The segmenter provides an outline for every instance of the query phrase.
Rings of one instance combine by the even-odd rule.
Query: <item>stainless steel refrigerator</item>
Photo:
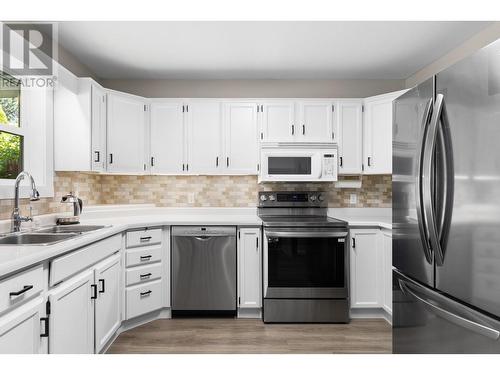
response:
[[[405,93],[394,102],[393,149],[393,353],[500,353],[500,54],[500,39]]]

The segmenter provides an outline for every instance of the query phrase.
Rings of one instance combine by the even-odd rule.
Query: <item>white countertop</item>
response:
[[[256,208],[164,208],[151,205],[104,205],[87,207],[81,218],[81,224],[88,224],[105,225],[109,227],[51,245],[0,245],[0,278],[4,276],[33,265],[61,255],[126,230],[143,227],[182,225],[225,225],[248,226],[259,226],[263,223],[258,216]],[[328,210],[328,216],[347,221],[350,227],[369,226],[376,226],[386,229],[392,229],[391,209],[361,208],[333,208]],[[56,215],[44,215],[36,218],[35,222],[38,226],[53,225],[56,219]],[[0,232],[6,232],[10,226],[10,220],[0,222]]]

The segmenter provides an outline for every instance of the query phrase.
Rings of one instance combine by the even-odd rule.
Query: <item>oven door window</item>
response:
[[[345,243],[337,238],[288,238],[284,237],[274,238],[270,237],[268,241],[268,286],[279,288],[338,288],[345,287]]]
[[[304,157],[292,156],[269,156],[268,159],[268,175],[311,175],[311,157],[309,156]]]

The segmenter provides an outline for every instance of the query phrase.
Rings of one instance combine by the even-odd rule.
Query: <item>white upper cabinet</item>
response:
[[[191,101],[186,104],[188,127],[188,160],[186,168],[188,172],[196,174],[216,174],[220,171],[222,162],[221,141],[222,124],[221,101]]]
[[[56,171],[103,171],[105,166],[106,107],[104,89],[90,78],[78,78],[63,67],[58,67],[58,83],[54,91],[54,165]]]
[[[241,103],[226,103],[223,105],[224,113],[224,126],[223,130],[224,136],[225,156],[221,166],[223,173],[238,174],[258,174],[258,150],[259,148],[257,120],[257,103]]]
[[[292,101],[279,101],[275,102],[269,102],[261,104],[259,110],[261,123],[262,139],[266,142],[292,142],[298,129],[295,123],[295,103]]]
[[[362,105],[361,100],[354,100],[352,101],[341,101],[338,105],[338,116],[339,140],[338,144],[339,148],[339,164],[338,175],[358,175],[362,173]]]
[[[107,118],[107,170],[111,172],[132,173],[140,173],[145,171],[145,120],[146,106],[144,100],[137,96],[114,92],[109,92],[107,98],[108,103]]]
[[[332,142],[336,141],[334,138],[336,131],[334,128],[335,123],[334,109],[335,109],[333,101],[303,101],[298,103],[299,111],[299,121],[297,122],[298,126],[296,134],[296,140],[302,142]]]
[[[185,171],[185,166],[186,138],[184,122],[184,112],[185,108],[182,102],[155,102],[150,105],[151,120],[150,124],[151,128],[150,134],[151,146],[151,156],[150,160],[151,172],[154,174],[179,174]]]
[[[398,92],[371,97],[364,100],[365,109],[364,118],[364,133],[363,152],[364,174],[392,174],[392,143],[393,111],[392,102],[407,90],[398,91]]]

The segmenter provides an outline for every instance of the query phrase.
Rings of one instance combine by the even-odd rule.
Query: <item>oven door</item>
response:
[[[261,157],[262,166],[259,178],[260,181],[317,181],[321,179],[322,167],[321,157],[319,152],[315,150],[311,151],[305,150],[286,150],[272,149],[270,150],[262,150]]]
[[[264,247],[264,298],[282,298],[286,299],[295,298],[310,299],[321,298],[348,298],[348,253],[346,244],[347,230],[316,228],[266,228],[264,232],[265,236]]]

